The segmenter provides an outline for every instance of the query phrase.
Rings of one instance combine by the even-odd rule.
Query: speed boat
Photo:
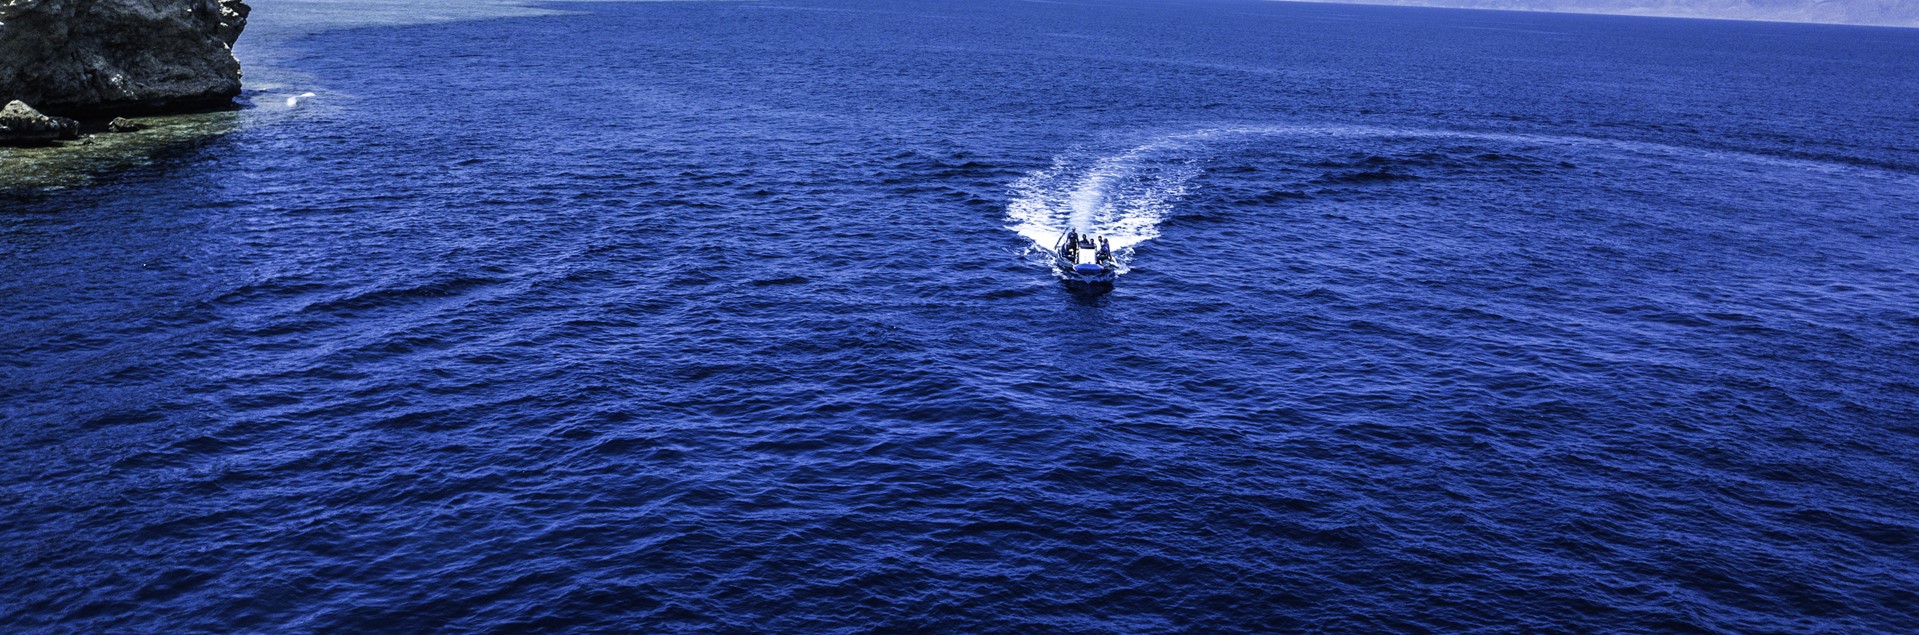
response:
[[[1110,247],[1105,239],[1070,231],[1059,239],[1053,250],[1055,266],[1069,286],[1081,286],[1091,289],[1109,289],[1117,276],[1118,269],[1111,255]]]

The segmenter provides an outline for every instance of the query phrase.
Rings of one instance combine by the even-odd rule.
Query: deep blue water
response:
[[[1905,633],[1919,618],[1919,31],[1253,2],[798,2],[569,4],[570,15],[325,31],[284,40],[271,56],[317,95],[295,110],[257,89],[243,129],[87,188],[0,196],[0,630],[11,632],[728,632]],[[1032,254],[1032,242],[1076,222],[1122,239],[1128,270],[1106,296],[1069,293]]]

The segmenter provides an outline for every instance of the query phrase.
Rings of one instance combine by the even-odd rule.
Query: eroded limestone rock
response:
[[[241,69],[230,48],[245,26],[250,7],[240,0],[0,0],[0,101],[21,100],[49,113],[78,116],[201,110],[226,106],[240,91]]]

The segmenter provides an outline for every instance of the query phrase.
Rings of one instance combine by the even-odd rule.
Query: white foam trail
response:
[[[1007,209],[1008,228],[1031,240],[1035,249],[1049,250],[1068,229],[1109,237],[1123,272],[1135,246],[1158,236],[1158,226],[1187,192],[1187,182],[1201,173],[1199,163],[1217,153],[1221,144],[1282,137],[1414,139],[1459,138],[1523,145],[1599,148],[1608,151],[1786,164],[1813,169],[1860,169],[1819,162],[1765,156],[1727,150],[1682,147],[1626,140],[1570,136],[1337,125],[1291,125],[1281,124],[1209,128],[1164,136],[1112,156],[1088,160],[1070,155],[1057,156],[1051,166],[1031,173],[1012,184],[1013,198]]]
[[[1133,246],[1157,236],[1157,226],[1185,193],[1186,181],[1199,174],[1192,151],[1194,133],[1165,137],[1112,156],[1097,159],[1086,163],[1059,156],[1049,168],[1033,172],[1012,184],[1015,196],[1008,209],[1009,228],[1032,240],[1036,248],[1049,249],[1070,229],[1107,237],[1123,272]]]

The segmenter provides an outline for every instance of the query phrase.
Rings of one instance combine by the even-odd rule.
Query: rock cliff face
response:
[[[0,104],[18,99],[50,114],[87,117],[114,114],[140,114],[217,108],[229,104],[240,91],[240,67],[230,48],[243,29],[250,8],[240,0],[0,0]]]

